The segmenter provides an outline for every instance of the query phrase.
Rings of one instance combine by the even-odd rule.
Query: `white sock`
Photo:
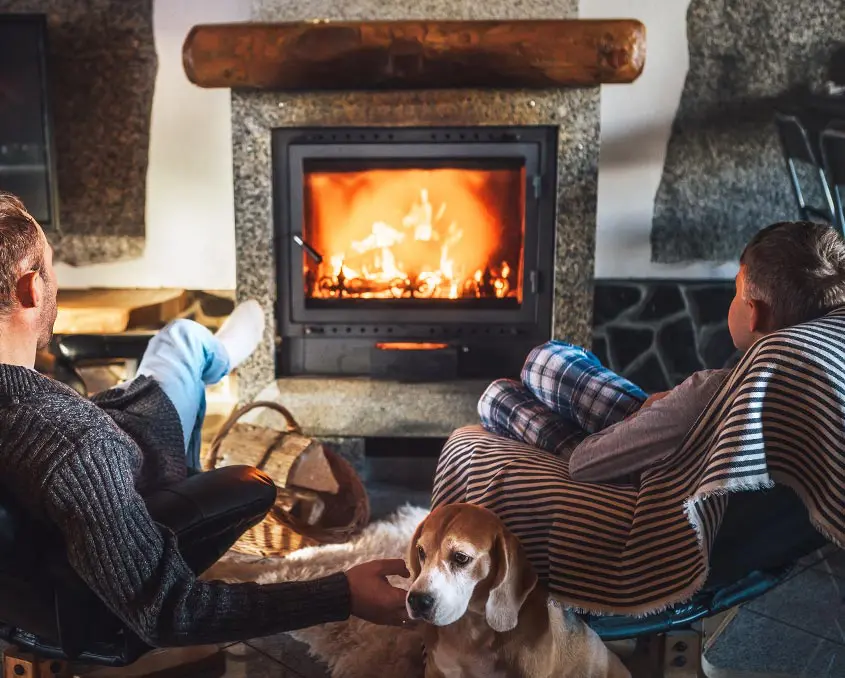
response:
[[[230,363],[230,369],[234,369],[248,358],[255,350],[262,340],[265,327],[265,316],[263,310],[258,302],[254,300],[248,300],[236,306],[231,314],[216,333],[216,337],[223,345],[229,355]]]

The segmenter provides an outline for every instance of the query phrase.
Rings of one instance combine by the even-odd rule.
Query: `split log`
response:
[[[277,430],[249,424],[236,424],[219,444],[216,467],[242,464],[257,467],[269,475],[280,488],[298,488],[337,495],[340,488],[323,451],[323,447],[320,442],[294,432],[282,434]]]

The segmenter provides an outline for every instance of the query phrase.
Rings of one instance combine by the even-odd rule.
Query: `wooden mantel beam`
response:
[[[475,88],[552,88],[633,82],[641,73],[645,62],[645,27],[638,20],[431,21],[258,23],[201,25],[191,28],[183,46],[183,63],[188,78],[196,85],[209,88],[246,88],[297,91]]]

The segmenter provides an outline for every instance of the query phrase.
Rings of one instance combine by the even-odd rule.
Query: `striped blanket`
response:
[[[557,599],[578,610],[598,614],[648,614],[688,599],[706,582],[709,553],[732,492],[757,490],[781,484],[791,487],[802,499],[816,528],[834,543],[845,547],[845,309],[840,309],[820,319],[772,334],[757,343],[744,357],[698,419],[675,455],[642,475],[639,488],[581,483],[571,480],[565,460],[524,444],[503,438],[475,426],[456,430],[443,449],[436,472],[433,506],[464,501],[484,505],[497,513],[522,541],[531,560]]]

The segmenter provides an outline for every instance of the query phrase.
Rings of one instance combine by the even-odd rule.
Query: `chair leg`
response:
[[[70,678],[72,674],[68,662],[57,660],[42,659],[33,654],[20,651],[16,648],[10,647],[3,652],[3,678]]]
[[[699,627],[693,629],[667,633],[664,637],[663,662],[663,678],[706,678],[702,668],[703,646],[703,634]]]
[[[702,633],[700,629],[693,628],[664,634],[657,634],[639,639],[634,653],[626,662],[633,678],[707,678],[702,669],[701,663],[702,653]]]
[[[791,158],[787,158],[787,166],[798,206],[799,213],[802,219],[806,221],[809,217],[806,208],[806,203],[797,173],[794,162]]]
[[[820,183],[824,196],[825,204],[830,216],[830,221],[832,225],[836,226],[836,209],[834,203],[833,195],[824,168],[820,167],[818,168]]]
[[[700,624],[690,629],[649,636],[638,640],[637,647],[633,655],[624,661],[633,678],[797,678],[779,674],[769,674],[751,673],[719,668],[712,665],[704,659],[705,634]],[[717,635],[729,624],[735,613],[731,612],[722,618],[721,623],[717,625]]]
[[[843,196],[843,190],[841,186],[838,185],[834,187],[835,206],[834,204],[834,225],[844,237],[845,235],[845,196]]]
[[[165,650],[154,650],[145,655],[132,665],[117,668],[95,667],[82,667],[85,678],[183,678],[187,676],[194,678],[220,678],[226,673],[226,662],[224,654],[217,645],[176,648]],[[71,665],[65,661],[45,659],[10,646],[3,653],[3,678],[75,678]]]

